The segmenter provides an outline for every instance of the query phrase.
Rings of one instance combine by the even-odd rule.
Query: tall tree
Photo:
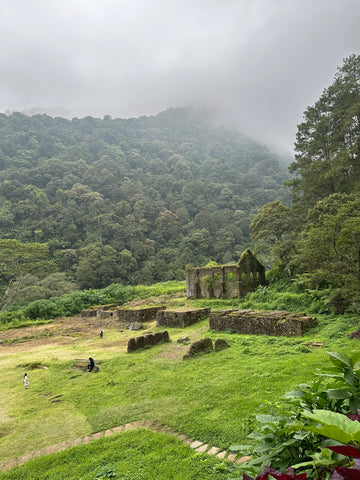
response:
[[[18,291],[22,286],[22,281],[27,274],[35,275],[42,278],[55,271],[55,266],[53,262],[49,257],[48,247],[44,244],[36,243],[22,243],[14,239],[9,239],[0,241],[0,309],[11,303],[16,296]],[[16,284],[16,289],[12,286]]]
[[[328,88],[324,90],[320,98],[314,106],[308,107],[304,114],[304,120],[298,127],[295,146],[295,160],[290,167],[290,172],[295,173],[296,177],[286,183],[292,187],[293,201],[302,211],[306,211],[322,199],[333,193],[357,191],[360,187],[360,55],[352,55],[344,60],[343,64],[337,71],[333,84]]]
[[[334,194],[318,202],[309,214],[309,222],[299,238],[297,245],[297,261],[306,273],[305,277],[312,288],[325,287],[332,287],[338,298],[342,298],[341,308],[347,305],[358,306],[360,299],[359,293],[360,283],[360,194]]]

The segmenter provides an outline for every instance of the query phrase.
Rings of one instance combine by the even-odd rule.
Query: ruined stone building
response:
[[[248,248],[242,254],[237,264],[211,267],[193,268],[188,269],[186,273],[186,282],[187,298],[191,299],[200,298],[219,298],[229,299],[243,297],[249,292],[253,291],[260,285],[266,285],[265,274],[265,268],[256,258]]]

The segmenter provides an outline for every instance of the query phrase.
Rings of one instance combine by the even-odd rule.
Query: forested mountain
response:
[[[223,263],[237,260],[243,249],[250,244],[250,221],[261,205],[278,199],[289,204],[289,190],[282,185],[288,174],[266,147],[212,122],[204,114],[187,109],[172,108],[155,116],[130,119],[94,118],[73,119],[55,118],[45,115],[28,116],[18,113],[0,114],[0,241],[13,239],[26,243],[47,244],[54,271],[63,272],[81,288],[102,287],[114,282],[134,284],[184,278],[185,264],[201,265],[211,260]]]

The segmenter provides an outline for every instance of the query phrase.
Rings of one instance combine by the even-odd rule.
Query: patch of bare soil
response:
[[[176,361],[181,360],[183,356],[184,356],[188,349],[188,346],[187,346],[180,344],[169,344],[169,346],[165,349],[158,355],[154,358],[163,358],[172,361]]]
[[[10,330],[0,331],[0,348],[4,348],[15,345],[20,348],[22,344],[26,344],[26,349],[30,344],[42,345],[51,343],[54,344],[64,344],[73,342],[77,338],[90,338],[99,334],[100,329],[121,328],[122,326],[119,322],[113,319],[100,319],[96,317],[85,318],[80,316],[74,317],[61,317],[54,320],[51,323],[43,325],[34,325]]]

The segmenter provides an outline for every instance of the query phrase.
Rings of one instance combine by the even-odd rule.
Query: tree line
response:
[[[102,288],[112,283],[131,285],[183,279],[186,264],[203,265],[212,260],[221,263],[236,262],[244,249],[251,245],[250,222],[262,205],[277,200],[289,205],[291,195],[282,182],[290,177],[281,159],[254,141],[215,123],[203,113],[188,109],[172,108],[155,116],[130,119],[114,119],[107,115],[102,119],[89,117],[69,120],[42,115],[27,116],[21,113],[0,114],[0,285],[4,294],[3,305],[18,300],[28,301],[75,289]]]
[[[360,56],[353,54],[346,58],[337,70],[333,83],[323,91],[318,101],[305,110],[303,120],[298,126],[295,145],[295,160],[289,167],[292,178],[285,182],[290,188],[292,195],[292,203],[290,208],[278,199],[261,207],[251,224],[253,238],[257,245],[257,250],[272,268],[271,274],[275,278],[287,277],[325,299],[337,312],[358,311],[360,304],[359,290],[360,284]]]

